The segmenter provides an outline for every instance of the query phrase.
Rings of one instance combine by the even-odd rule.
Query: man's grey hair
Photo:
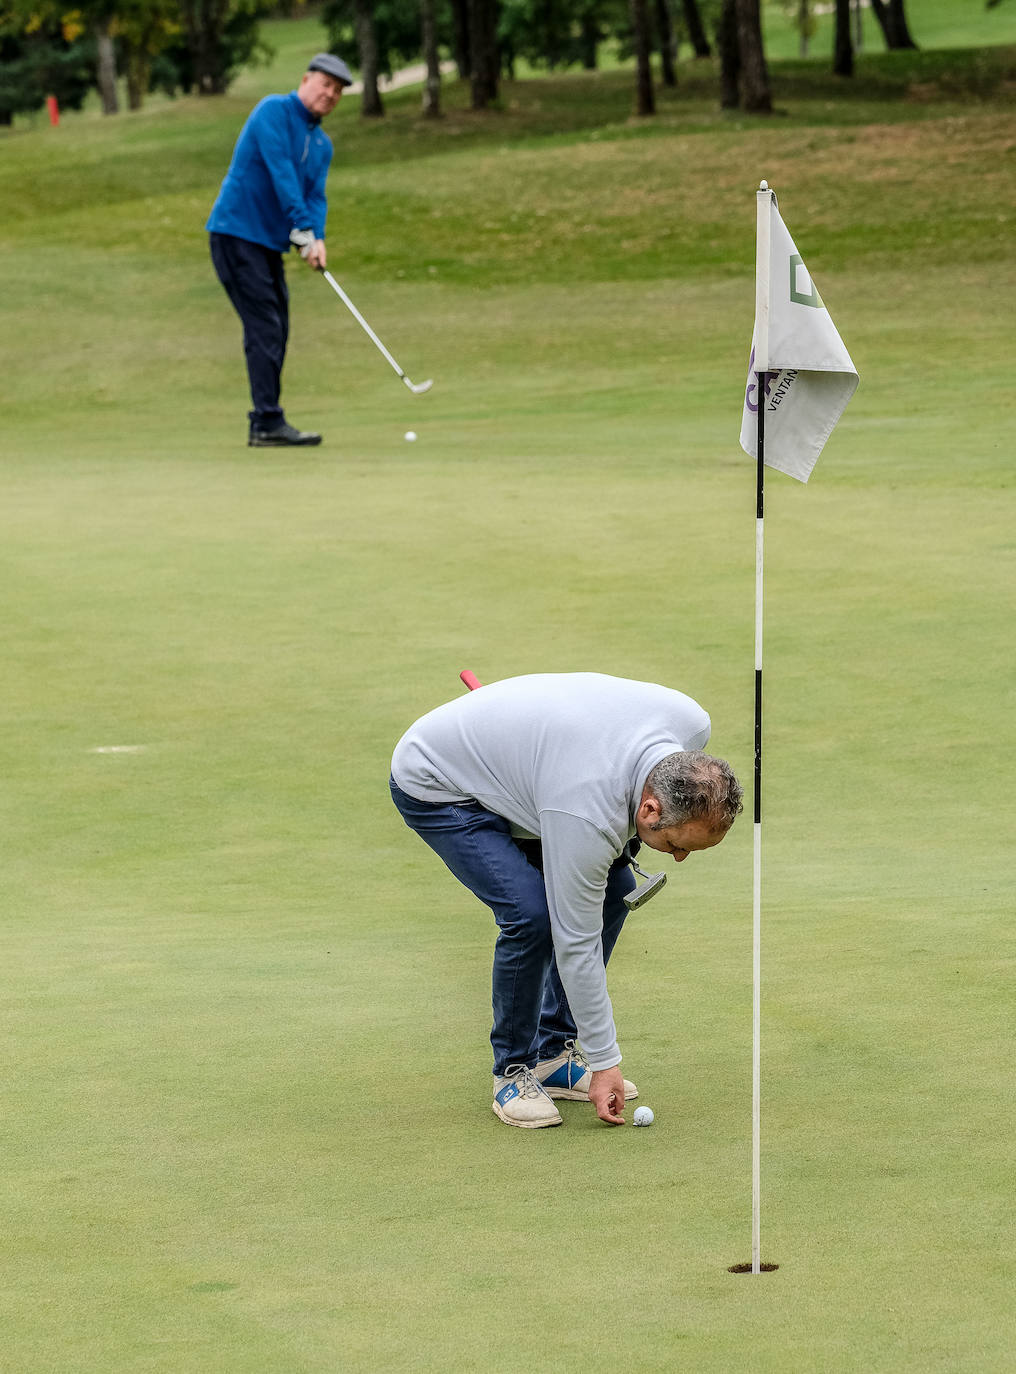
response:
[[[651,770],[645,784],[662,807],[661,819],[649,828],[655,831],[696,820],[710,821],[712,829],[726,831],[743,808],[743,791],[729,764],[725,761],[700,751],[682,751],[667,756]]]

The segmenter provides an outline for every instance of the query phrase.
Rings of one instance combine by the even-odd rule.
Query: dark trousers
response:
[[[390,785],[393,801],[405,821],[440,857],[453,874],[492,910],[500,932],[495,945],[492,982],[494,1073],[502,1077],[510,1064],[529,1065],[556,1057],[578,1032],[556,967],[539,842],[513,838],[507,821],[474,802],[439,805],[417,801],[404,793],[392,779]],[[620,858],[609,871],[603,905],[602,953],[606,965],[628,913],[623,897],[635,887],[635,879],[626,861]]]
[[[249,413],[250,425],[261,430],[276,429],[285,419],[280,402],[281,375],[288,339],[289,324],[288,295],[281,253],[231,235],[210,233],[210,252],[216,272],[243,325],[243,340],[253,409]]]

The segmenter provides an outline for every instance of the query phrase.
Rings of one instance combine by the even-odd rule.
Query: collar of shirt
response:
[[[311,113],[303,103],[297,90],[290,91],[290,100],[306,123],[312,127],[318,127],[321,122],[320,118]]]

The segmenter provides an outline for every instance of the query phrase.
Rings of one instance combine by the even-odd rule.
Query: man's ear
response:
[[[656,796],[645,790],[637,812],[639,818],[644,824],[653,825],[659,821],[662,815],[662,808]]]

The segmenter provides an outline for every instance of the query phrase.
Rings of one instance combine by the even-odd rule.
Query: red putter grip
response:
[[[462,670],[460,673],[460,678],[470,691],[476,690],[482,686],[479,680],[471,670]]]

